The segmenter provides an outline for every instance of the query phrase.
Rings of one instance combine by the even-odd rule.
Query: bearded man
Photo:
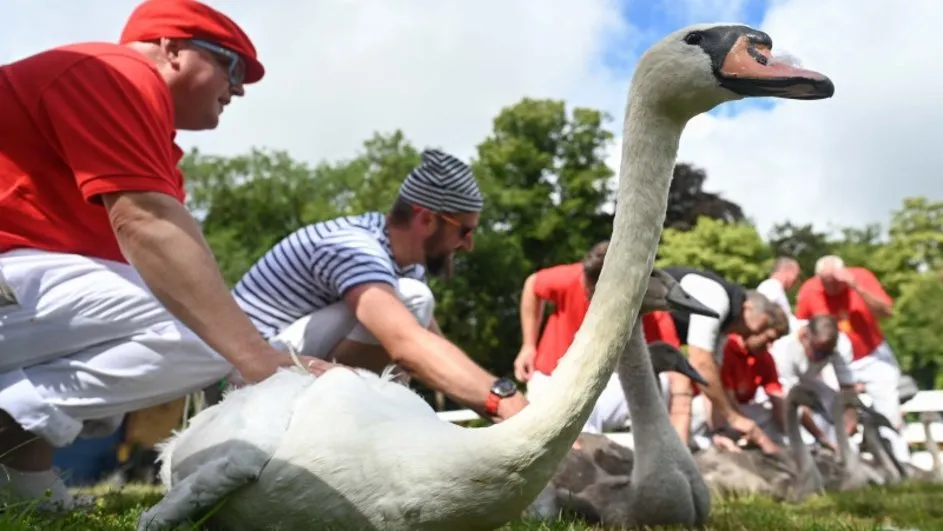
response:
[[[393,363],[426,384],[494,421],[505,420],[528,404],[511,379],[493,377],[442,335],[433,315],[435,299],[426,282],[426,272],[443,277],[451,276],[455,251],[470,251],[484,202],[474,175],[465,163],[440,150],[424,150],[420,165],[407,176],[390,211],[335,218],[301,228],[281,240],[254,265],[233,289],[234,297],[265,338],[281,348],[292,347],[301,354],[378,371]]]

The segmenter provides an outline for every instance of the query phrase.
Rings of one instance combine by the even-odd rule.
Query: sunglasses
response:
[[[218,58],[228,60],[228,65],[222,60],[220,62],[223,67],[227,69],[230,85],[235,86],[242,85],[245,78],[245,64],[240,55],[228,49],[207,41],[196,39],[188,41],[195,46],[211,53]]]
[[[440,218],[452,225],[459,227],[459,236],[464,239],[475,230],[476,227],[470,227],[465,225],[459,221],[445,214],[441,213],[436,213]]]

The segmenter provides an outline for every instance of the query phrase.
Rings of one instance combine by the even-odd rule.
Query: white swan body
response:
[[[650,48],[637,63],[627,106],[619,189],[610,245],[590,308],[570,348],[552,375],[554,391],[504,422],[484,428],[461,428],[441,420],[413,394],[345,369],[335,369],[284,388],[275,384],[296,380],[287,375],[244,390],[242,407],[231,406],[234,394],[209,411],[165,448],[161,460],[169,463],[170,488],[162,501],[139,518],[139,530],[176,523],[227,497],[212,519],[224,529],[259,529],[275,525],[285,529],[470,530],[494,529],[519,516],[543,489],[574,442],[630,340],[650,275],[666,212],[668,191],[681,133],[688,120],[723,102],[749,96],[775,96],[799,99],[830,98],[834,89],[828,78],[779,63],[769,57],[770,37],[748,27],[732,25],[697,25],[671,34]],[[668,455],[652,447],[674,443],[637,439],[632,484],[686,484],[673,500],[658,498],[658,520],[675,509],[672,524],[700,525],[707,517],[685,481],[687,464],[666,482],[658,463],[645,464],[646,455]],[[634,423],[658,425],[658,433],[675,438],[644,345],[621,361],[620,366],[644,372],[629,403]],[[262,437],[251,432],[259,426],[280,425],[269,417],[289,418],[282,436]],[[234,445],[257,446],[244,450],[258,458],[248,459],[233,455]],[[229,475],[222,473],[241,461],[252,462]],[[283,411],[275,413],[268,409],[276,403]],[[648,504],[644,494],[635,501]]]

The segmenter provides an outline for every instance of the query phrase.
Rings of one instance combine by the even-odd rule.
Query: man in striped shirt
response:
[[[392,362],[423,382],[496,421],[511,417],[528,403],[511,380],[490,375],[442,335],[433,315],[435,299],[426,282],[426,273],[447,277],[452,274],[452,261],[455,251],[470,251],[484,200],[469,166],[440,150],[425,150],[420,165],[407,176],[390,211],[342,217],[303,227],[281,240],[250,269],[233,290],[234,297],[262,334],[277,346],[293,347],[302,354],[378,371]]]

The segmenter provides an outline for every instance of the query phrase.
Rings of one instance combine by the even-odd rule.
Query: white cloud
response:
[[[943,1],[915,0],[890,4],[885,0],[861,0],[851,3],[839,0],[786,0],[774,2],[761,26],[774,40],[774,50],[798,57],[806,67],[828,74],[837,85],[834,99],[815,102],[779,101],[772,110],[751,109],[734,116],[701,115],[691,122],[682,139],[679,160],[696,164],[708,172],[707,188],[741,204],[764,234],[775,223],[787,220],[814,224],[820,229],[873,222],[886,223],[905,196],[924,195],[934,199],[943,198],[943,180],[936,170],[943,126],[943,68],[933,59],[939,20],[943,20]]]
[[[269,71],[266,79],[228,109],[218,131],[180,135],[185,147],[196,145],[205,151],[233,155],[261,145],[287,150],[295,157],[311,161],[350,157],[373,132],[401,128],[417,145],[438,145],[467,157],[491,129],[491,121],[501,108],[525,96],[563,98],[573,105],[587,105],[606,110],[618,118],[612,127],[619,134],[629,73],[608,71],[600,59],[606,46],[629,50],[655,28],[635,29],[624,23],[615,0],[568,1],[490,0],[445,3],[414,0],[379,2],[281,0],[276,4],[242,0],[210,0],[242,24],[252,36]],[[680,158],[708,170],[707,187],[741,204],[764,232],[774,223],[788,219],[820,226],[884,221],[905,195],[943,196],[943,181],[932,170],[943,122],[943,71],[935,60],[937,21],[943,20],[943,1],[919,0],[889,4],[883,0],[774,0],[761,27],[772,35],[776,51],[786,51],[834,78],[837,89],[834,99],[816,102],[780,102],[771,110],[750,110],[734,116],[701,116],[692,121],[682,140]],[[15,0],[4,8],[4,36],[0,43],[0,64],[55,45],[86,39],[114,40],[137,0],[45,1]],[[663,0],[665,8],[684,10],[683,20],[735,20],[749,0]],[[611,159],[617,169],[618,148]]]
[[[209,0],[243,26],[254,41],[268,72],[261,83],[249,87],[247,97],[228,108],[217,131],[180,134],[181,144],[196,145],[206,151],[230,155],[261,145],[288,150],[293,156],[311,161],[351,157],[374,131],[388,132],[400,127],[417,145],[438,145],[467,157],[490,131],[492,118],[504,107],[525,96],[561,98],[602,108],[612,102],[614,86],[596,60],[607,40],[627,32],[614,0],[563,1],[495,0],[464,2],[395,1],[366,3],[340,0],[259,2],[247,0]],[[0,48],[0,63],[55,45],[83,39],[114,40],[136,1],[73,2],[69,0],[35,2],[21,0],[14,4],[12,33],[5,28]],[[10,22],[10,8],[5,8],[4,17]]]

